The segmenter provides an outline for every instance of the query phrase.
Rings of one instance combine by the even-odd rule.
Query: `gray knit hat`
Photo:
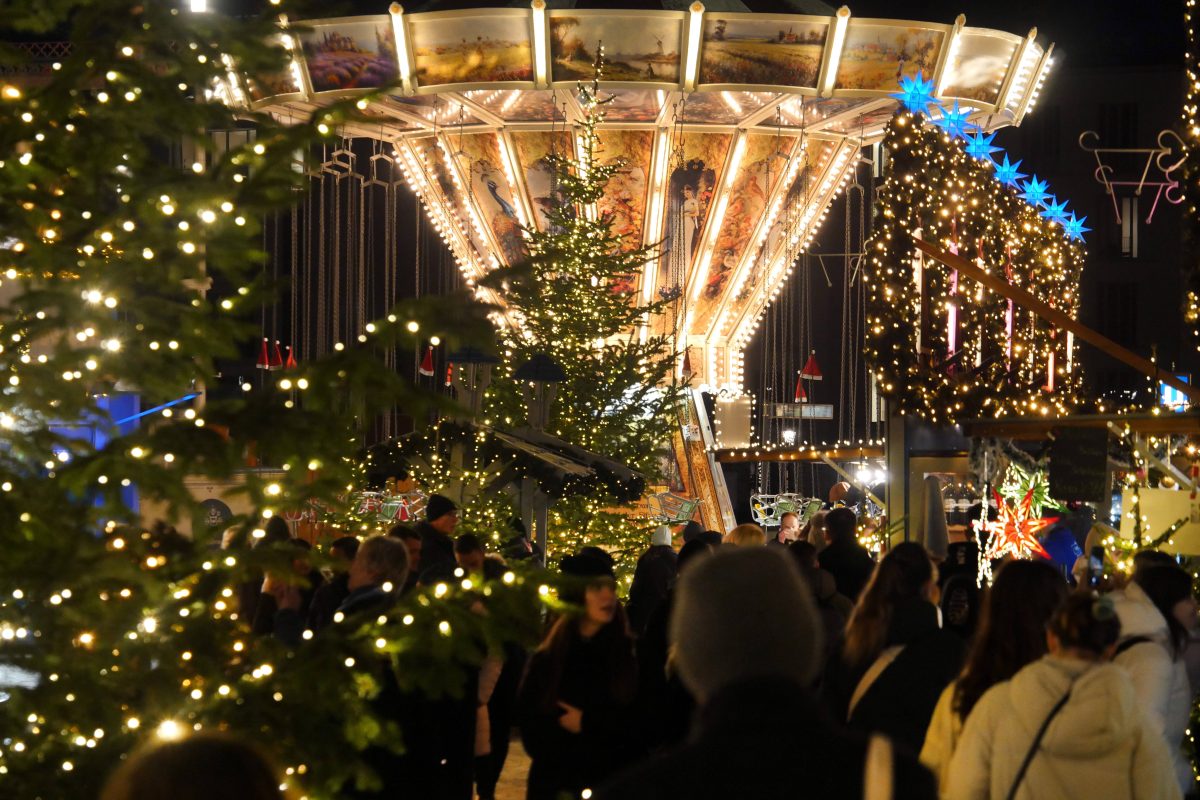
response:
[[[824,642],[821,625],[808,589],[792,560],[774,548],[722,548],[717,552],[696,562],[681,578],[671,618],[670,635],[676,649],[676,662],[683,681],[702,701],[723,687],[746,679],[775,676],[791,678],[808,686],[818,671]]]

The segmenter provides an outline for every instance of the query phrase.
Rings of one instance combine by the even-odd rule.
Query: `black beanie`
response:
[[[577,580],[567,582],[559,589],[559,597],[566,602],[583,605],[586,587],[591,579],[606,577],[611,578],[615,577],[613,560],[608,553],[597,547],[588,546],[581,549],[578,553],[564,557],[559,564],[563,575]]]
[[[456,504],[448,498],[439,494],[434,494],[429,497],[426,506],[426,521],[431,522],[447,514],[457,510]]]

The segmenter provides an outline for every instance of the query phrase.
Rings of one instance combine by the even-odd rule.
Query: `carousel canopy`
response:
[[[854,18],[846,7],[829,16],[716,10],[695,3],[687,10],[600,10],[534,0],[533,6],[405,13],[395,4],[390,14],[285,22],[280,36],[293,57],[292,69],[275,75],[230,74],[229,100],[288,119],[304,119],[330,101],[400,80],[402,87],[363,109],[372,121],[347,124],[342,134],[392,141],[396,158],[469,282],[524,255],[523,229],[544,228],[554,180],[547,156],[575,152],[573,126],[582,116],[576,84],[591,80],[597,51],[604,48],[604,120],[599,127],[602,160],[622,166],[598,206],[631,245],[660,245],[637,279],[635,298],[674,300],[668,322],[691,349],[690,366],[699,385],[741,388],[742,351],[836,196],[854,175],[861,148],[879,140],[898,103],[900,80],[924,78],[936,102],[958,106],[985,131],[1016,123],[1032,108],[1051,62],[1051,49],[1036,42],[1036,29],[1024,35],[966,26],[963,16],[951,24]]]

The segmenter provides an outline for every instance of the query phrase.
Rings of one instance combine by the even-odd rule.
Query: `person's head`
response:
[[[671,547],[673,543],[673,536],[670,528],[666,525],[659,525],[651,536],[651,546],[662,546]]]
[[[706,543],[715,548],[720,547],[724,541],[724,537],[720,532],[713,530],[705,530],[696,537],[699,540]]]
[[[421,536],[413,529],[405,525],[395,525],[389,530],[387,535],[402,541],[406,546],[408,553],[410,570],[415,571],[419,569],[421,557]]]
[[[812,544],[817,548],[818,552],[827,545],[827,535],[826,537],[828,511],[821,510],[811,517],[802,530],[800,538],[805,540]]]
[[[1151,567],[1160,566],[1178,566],[1174,558],[1170,555],[1161,551],[1155,550],[1143,550],[1136,553],[1133,558],[1133,572],[1132,577],[1135,582],[1142,571]]]
[[[292,538],[292,532],[290,527],[286,521],[281,517],[277,515],[273,515],[267,521],[264,527],[265,532],[263,537],[259,541],[260,544],[266,546],[290,541]]]
[[[390,583],[394,589],[400,589],[405,583],[409,569],[408,550],[404,543],[396,538],[385,535],[375,535],[362,542],[350,567],[348,586],[351,591],[368,586],[380,586]]]
[[[433,494],[428,499],[425,509],[427,523],[436,530],[449,536],[453,531],[459,520],[457,505],[451,499],[439,494]]]
[[[798,515],[793,512],[785,512],[780,518],[780,523],[779,540],[783,542],[791,542],[799,539],[800,528]]]
[[[684,197],[687,199],[694,199],[696,192],[695,187],[686,184],[683,188]]]
[[[1110,659],[1120,634],[1120,623],[1110,598],[1090,592],[1075,592],[1069,594],[1052,616],[1047,626],[1046,636],[1048,650],[1051,654],[1083,660],[1101,661]]]
[[[676,559],[676,575],[681,575],[686,567],[690,566],[696,560],[715,551],[714,546],[703,539],[697,538],[685,543],[681,548]]]
[[[564,557],[560,564],[562,573],[570,579],[569,585],[563,587],[560,595],[564,600],[582,607],[582,613],[578,618],[579,626],[584,635],[589,637],[615,620],[618,612],[613,562],[607,552],[595,547],[585,547],[575,554]]]
[[[279,787],[280,781],[276,771],[256,748],[223,735],[199,733],[178,741],[162,742],[141,749],[119,766],[107,782],[101,794],[101,800],[213,800],[282,800],[285,796]]]
[[[855,513],[849,508],[842,507],[830,510],[825,517],[825,537],[829,544],[844,542],[855,542],[857,519]]]
[[[790,543],[787,548],[789,554],[804,574],[815,571],[819,568],[817,550],[810,542],[803,540],[798,540]]]
[[[818,671],[823,645],[821,627],[810,594],[794,565],[783,555],[770,548],[722,548],[710,556],[699,559],[681,576],[670,622],[670,633],[681,678],[702,704],[724,688],[750,679],[780,677],[808,686]]]
[[[684,527],[682,531],[682,538],[685,543],[689,542],[698,537],[704,533],[704,529],[701,523],[695,520],[689,520]]]
[[[964,720],[984,693],[995,684],[1009,679],[1025,666],[1042,657],[1047,651],[1045,632],[1047,623],[1068,594],[1068,586],[1060,571],[1047,561],[1015,560],[1006,563],[1000,568],[984,601],[977,632],[958,682],[954,700],[954,709]]]
[[[874,660],[883,648],[894,611],[901,605],[931,600],[936,586],[936,570],[927,552],[921,545],[911,542],[895,545],[877,566],[852,612],[847,624],[844,652],[846,662],[852,666],[861,666]],[[931,605],[929,611],[936,614]]]
[[[749,547],[766,545],[766,535],[762,528],[751,522],[736,526],[725,538],[723,544],[739,547]]]
[[[479,538],[473,534],[465,533],[456,538],[454,545],[454,554],[457,565],[469,573],[477,573],[482,572],[486,553]]]
[[[1176,564],[1148,566],[1135,573],[1134,581],[1148,597],[1166,620],[1174,656],[1178,657],[1187,645],[1190,632],[1196,623],[1197,605],[1193,592],[1191,576]]]
[[[358,538],[354,536],[342,536],[332,541],[329,546],[329,553],[330,557],[336,560],[348,562],[352,562],[359,548],[360,542]]]

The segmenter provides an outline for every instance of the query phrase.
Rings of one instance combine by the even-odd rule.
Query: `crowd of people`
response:
[[[998,567],[991,587],[970,595],[968,614],[954,589],[975,586],[961,552],[937,560],[918,543],[896,543],[877,560],[858,542],[855,512],[838,506],[800,525],[789,513],[771,538],[757,525],[741,525],[723,536],[691,522],[678,534],[662,526],[637,564],[626,604],[620,600],[611,554],[590,546],[560,560],[567,612],[548,618],[544,639],[530,654],[515,646],[483,663],[462,698],[424,699],[390,685],[375,700],[405,731],[406,752],[366,752],[384,787],[368,797],[464,800],[493,798],[515,727],[530,758],[527,800],[570,798],[932,798],[1005,800],[1068,797],[1150,799],[1196,797],[1196,778],[1183,748],[1194,693],[1185,655],[1197,614],[1190,575],[1165,553],[1140,552],[1128,583],[1101,595],[1044,561],[1009,560]],[[505,569],[502,558],[469,533],[454,538],[458,510],[450,500],[434,495],[420,524],[364,540],[338,538],[328,548],[347,565],[328,581],[307,565],[305,546],[297,542],[294,568],[305,584],[271,578],[243,589],[243,609],[257,632],[299,644],[302,631],[319,631],[337,615],[378,614],[415,586],[454,578],[455,570],[497,579]],[[152,781],[172,785],[159,774],[184,760],[177,743],[131,759],[113,779],[104,800],[139,800]],[[204,738],[192,744],[247,775],[239,798],[281,798],[234,741]],[[509,558],[536,558],[535,546],[518,531],[505,549]],[[283,542],[287,531],[275,526],[263,540]]]

